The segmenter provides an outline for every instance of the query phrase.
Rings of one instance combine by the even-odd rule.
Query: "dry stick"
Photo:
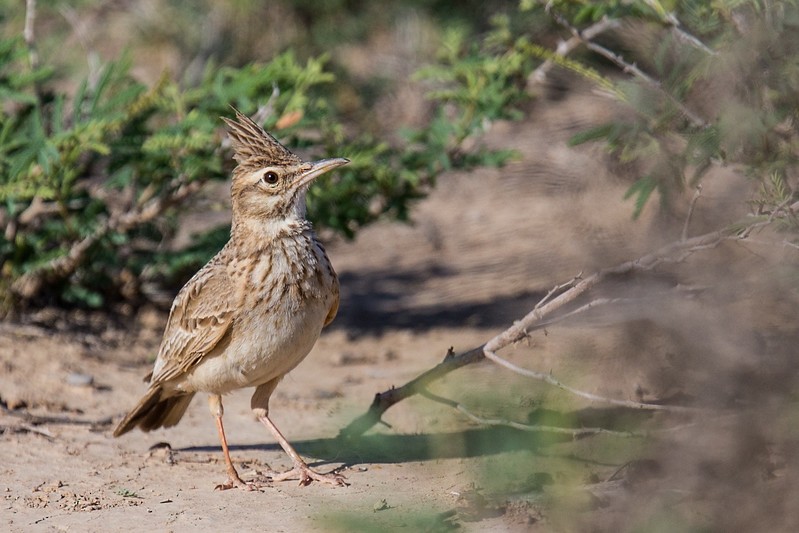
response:
[[[687,239],[688,230],[689,226],[696,204],[699,199],[701,195],[702,189],[702,185],[698,184],[689,206],[688,212],[685,220],[681,236],[681,240],[684,241]]]
[[[355,419],[340,431],[339,437],[357,437],[381,421],[382,414],[398,402],[422,392],[432,383],[461,367],[486,359],[486,351],[493,353],[526,337],[530,331],[544,326],[543,318],[576,299],[608,276],[651,270],[663,262],[680,262],[695,252],[714,247],[726,240],[742,238],[727,231],[716,231],[689,239],[668,244],[655,251],[640,258],[597,272],[579,282],[547,303],[542,304],[555,290],[551,291],[531,312],[512,326],[483,345],[457,355],[450,351],[442,362],[403,385],[376,394],[367,412]],[[609,403],[632,407],[639,409],[685,411],[689,408],[613,400],[580,392],[580,396]],[[539,374],[551,378],[543,380],[572,392],[577,391],[562,384],[550,376]],[[585,310],[591,307],[586,305]]]
[[[12,284],[12,292],[25,299],[33,298],[44,288],[45,282],[67,278],[79,267],[89,249],[110,232],[115,231],[125,232],[136,226],[146,223],[154,219],[162,213],[170,206],[183,200],[197,190],[201,185],[201,181],[187,182],[182,177],[176,179],[172,193],[167,196],[155,198],[131,211],[113,214],[96,228],[94,232],[73,244],[67,255],[56,258],[36,269],[23,275]]]
[[[550,426],[534,424],[526,424],[504,419],[494,419],[481,417],[473,413],[460,403],[434,394],[426,390],[422,390],[419,394],[433,401],[447,405],[458,411],[474,422],[481,425],[509,427],[523,431],[532,432],[541,432],[563,434],[569,435],[575,438],[591,435],[604,434],[620,437],[644,437],[648,434],[644,432],[618,431],[598,427],[588,428],[572,428],[556,426]]]
[[[457,369],[484,359],[483,345],[457,355],[450,349],[443,361],[400,387],[393,387],[383,392],[376,394],[367,412],[355,419],[340,431],[339,438],[345,438],[358,437],[380,422],[384,412],[397,403],[426,389],[428,385],[442,378],[451,372]]]
[[[31,413],[26,410],[18,410],[10,409],[0,404],[0,411],[6,415],[21,419],[24,425],[29,425],[33,426],[45,424],[60,425],[79,425],[96,427],[110,425],[113,421],[113,417],[106,417],[95,419],[74,418],[65,416],[48,416],[38,415]]]
[[[674,433],[683,430],[693,428],[704,422],[691,422],[658,429],[638,431],[617,431],[599,427],[585,428],[570,428],[559,426],[549,426],[534,424],[526,424],[504,419],[493,419],[481,417],[473,413],[460,403],[434,394],[426,390],[422,390],[419,394],[433,401],[447,405],[455,409],[474,422],[482,425],[511,427],[522,431],[533,432],[544,432],[570,435],[576,438],[592,435],[603,434],[617,437],[632,438],[644,438]]]
[[[664,246],[654,252],[633,260],[622,263],[616,266],[601,270],[582,280],[573,287],[543,306],[532,311],[501,334],[488,341],[484,346],[487,351],[494,352],[525,337],[527,329],[545,316],[566,304],[571,302],[607,277],[613,275],[618,275],[651,270],[660,264],[666,262],[679,262],[698,250],[715,247],[726,239],[739,238],[726,231],[716,231],[682,241],[674,242]]]
[[[3,434],[7,432],[26,432],[39,435],[44,437],[51,442],[56,440],[56,438],[52,433],[45,429],[41,429],[31,425],[22,423],[24,424],[10,425],[0,425],[0,434]]]
[[[669,405],[653,404],[611,398],[598,395],[577,389],[562,383],[551,375],[522,368],[501,357],[484,347],[484,353],[486,358],[514,372],[523,376],[542,381],[580,397],[593,401],[600,402],[623,407],[645,410],[659,410],[673,412],[698,412],[698,408]]]
[[[643,0],[648,5],[655,11],[664,23],[670,26],[680,40],[687,42],[696,48],[710,55],[717,56],[717,52],[711,49],[707,46],[699,39],[685,30],[679,20],[674,13],[667,12],[660,2],[656,0]]]
[[[38,65],[38,56],[35,44],[35,32],[36,0],[26,0],[25,23],[24,21],[23,37],[28,48],[30,65],[32,70],[36,69]]]

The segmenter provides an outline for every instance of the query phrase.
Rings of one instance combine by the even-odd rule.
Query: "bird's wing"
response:
[[[229,334],[237,306],[231,281],[223,265],[212,262],[199,271],[182,289],[173,303],[151,380],[151,384],[160,383],[179,377],[195,366]]]
[[[327,315],[324,322],[323,327],[325,327],[333,321],[336,315],[339,308],[340,296],[338,289],[335,294],[335,298],[330,307]]]

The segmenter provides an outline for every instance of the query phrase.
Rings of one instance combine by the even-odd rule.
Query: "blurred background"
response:
[[[151,528],[210,529],[221,522],[246,530],[265,519],[242,495],[212,493],[220,456],[207,408],[198,401],[176,429],[111,441],[108,429],[142,392],[172,300],[184,282],[226,242],[229,229],[229,177],[234,164],[221,119],[236,108],[256,119],[302,158],[348,157],[353,163],[320,181],[309,193],[309,212],[342,280],[341,314],[308,358],[276,391],[272,408],[300,452],[327,464],[345,465],[353,486],[342,492],[313,487],[266,489],[272,529],[329,531],[408,526],[419,530],[582,531],[796,530],[795,498],[799,248],[797,156],[799,87],[799,5],[761,0],[404,2],[219,1],[0,2],[0,363],[1,439],[13,458],[5,468],[9,528],[23,531],[45,519],[47,526],[101,528],[112,520]],[[403,384],[442,361],[450,346],[458,354],[481,345],[525,315],[557,285],[658,251],[658,260],[607,278],[544,320],[549,325],[499,353],[516,364],[602,398],[666,406],[663,410],[629,408],[584,398],[488,362],[474,363],[431,383],[426,392],[399,403],[362,436],[341,431],[368,408],[375,393]],[[246,393],[225,401],[229,436],[246,476],[284,458],[252,420]]]

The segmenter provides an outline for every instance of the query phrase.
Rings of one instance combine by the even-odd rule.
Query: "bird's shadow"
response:
[[[343,463],[350,465],[362,464],[399,463],[437,459],[471,457],[496,454],[519,450],[534,450],[543,444],[541,436],[509,428],[478,428],[459,431],[427,434],[373,434],[350,438],[335,437],[292,441],[292,445],[303,456],[319,459],[316,464]],[[274,442],[264,444],[230,445],[230,451],[280,451],[280,446]],[[182,452],[207,453],[221,452],[220,446],[194,446],[175,450]]]
[[[393,464],[440,459],[481,457],[519,451],[524,451],[541,455],[548,455],[541,449],[554,444],[575,441],[575,436],[544,431],[526,431],[505,426],[489,426],[452,431],[422,434],[391,434],[383,433],[292,441],[292,445],[301,455],[317,459],[316,466],[332,463],[341,463],[351,466],[361,464]],[[555,421],[563,422],[562,427],[594,427],[596,422],[602,422],[603,427],[623,429],[631,424],[636,425],[649,417],[651,413],[635,412],[633,421],[629,411],[615,408],[599,409],[594,408],[565,413],[539,409],[531,413],[528,419],[532,424]],[[262,444],[236,445],[229,446],[231,451],[280,451],[280,446],[274,442]],[[175,450],[184,452],[203,453],[221,452],[220,446],[194,446]]]

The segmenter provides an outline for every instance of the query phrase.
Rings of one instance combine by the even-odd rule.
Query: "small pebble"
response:
[[[66,380],[67,384],[71,386],[81,386],[79,387],[92,386],[94,381],[93,376],[86,374],[73,372],[67,375]]]

